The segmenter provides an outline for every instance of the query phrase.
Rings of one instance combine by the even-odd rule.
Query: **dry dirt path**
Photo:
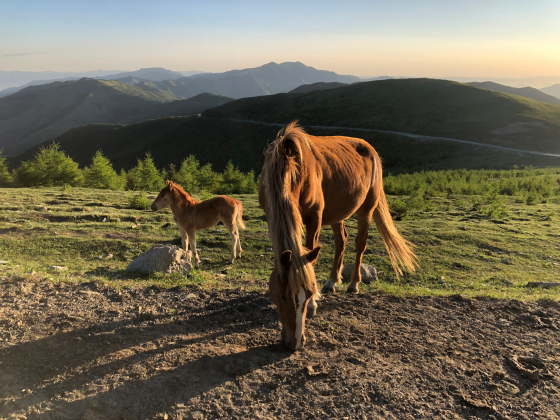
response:
[[[316,129],[322,129],[353,130],[371,132],[375,132],[391,134],[404,136],[424,141],[428,140],[447,141],[468,144],[496,149],[511,152],[554,157],[560,157],[560,154],[555,154],[507,147],[483,143],[444,137],[429,136],[425,135],[375,129],[349,127],[327,126],[306,125],[306,127]],[[253,120],[233,119],[228,119],[232,121],[253,123],[254,124],[262,124],[272,126],[284,127],[287,124],[273,123],[266,123]]]
[[[419,418],[560,419],[560,309],[557,302],[534,303],[456,298],[401,298],[379,294],[351,296],[339,293],[321,300],[317,317],[308,324],[308,343],[302,352],[289,353],[281,344],[276,312],[265,294],[238,290],[214,291],[139,289],[118,290],[89,283],[75,285],[1,279],[0,284],[0,418],[42,419],[265,418],[415,419]]]

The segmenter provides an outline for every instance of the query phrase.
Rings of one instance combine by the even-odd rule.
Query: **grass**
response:
[[[118,287],[136,285],[164,287],[189,286],[200,288],[240,288],[264,291],[273,265],[273,254],[265,250],[271,247],[264,215],[258,206],[256,195],[235,196],[243,201],[247,229],[240,232],[244,256],[232,266],[227,266],[230,250],[230,238],[223,225],[196,233],[203,265],[187,276],[176,274],[155,274],[140,276],[127,272],[126,268],[131,260],[157,243],[170,243],[180,246],[180,238],[169,209],[159,212],[131,209],[129,203],[135,192],[129,192],[71,188],[37,188],[33,189],[0,189],[0,259],[9,261],[0,266],[0,278],[46,278],[56,282],[102,282]],[[415,243],[421,266],[417,273],[405,275],[399,282],[393,273],[379,235],[372,225],[364,263],[375,265],[379,272],[379,282],[361,286],[364,293],[379,291],[400,295],[455,295],[531,300],[543,299],[560,300],[560,289],[526,288],[528,281],[558,281],[560,270],[560,228],[558,224],[560,205],[556,202],[532,205],[520,204],[509,198],[506,205],[507,217],[494,221],[486,216],[486,209],[473,210],[472,196],[431,197],[429,211],[422,209],[410,211],[398,224],[405,237]],[[323,246],[316,270],[320,283],[327,279],[334,254],[334,237],[329,227],[322,231],[320,242]],[[357,226],[356,219],[350,218],[347,222],[349,237],[345,262],[354,262],[354,242]],[[54,265],[67,266],[67,271],[49,270]],[[390,201],[406,199],[402,197],[389,197]],[[149,202],[156,195],[148,195]]]

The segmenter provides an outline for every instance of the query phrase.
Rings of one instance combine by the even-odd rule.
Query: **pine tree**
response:
[[[84,185],[89,188],[108,189],[118,189],[122,186],[118,175],[114,170],[110,161],[103,155],[101,151],[97,151],[95,155],[93,156],[91,165],[84,169]]]
[[[131,169],[127,177],[127,189],[136,190],[140,190],[155,191],[161,189],[165,184],[160,173],[156,168],[150,153],[148,152],[143,160],[138,160],[137,166]]]
[[[217,173],[213,172],[212,167],[210,163],[209,163],[200,168],[199,173],[198,179],[200,191],[204,191],[210,193],[215,191],[219,184],[219,178]]]
[[[20,168],[15,171],[14,177],[17,183],[24,186],[52,186],[65,185],[78,186],[82,184],[83,180],[83,175],[76,162],[75,162],[62,151],[60,151],[58,143],[54,143],[50,146],[41,148],[37,153],[32,160],[23,162]]]
[[[6,187],[12,184],[12,177],[9,171],[8,164],[7,166],[6,158],[3,153],[1,149],[0,152],[0,187]]]
[[[183,161],[178,172],[178,181],[183,187],[187,191],[191,193],[199,191],[200,183],[200,176],[199,161],[193,156],[191,155],[186,158]]]

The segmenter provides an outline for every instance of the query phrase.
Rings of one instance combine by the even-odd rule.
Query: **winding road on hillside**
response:
[[[385,133],[404,136],[423,141],[448,141],[492,148],[505,151],[519,153],[545,156],[558,157],[560,158],[560,154],[549,153],[512,148],[484,143],[443,137],[437,137],[418,134],[400,132],[377,129],[331,126],[324,126],[306,125],[307,128],[320,129],[354,130],[359,131],[374,132]],[[245,122],[249,123],[283,127],[286,124],[274,123],[266,123],[254,120],[234,119],[227,119],[227,120],[239,122]]]

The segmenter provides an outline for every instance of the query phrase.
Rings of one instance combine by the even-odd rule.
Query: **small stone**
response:
[[[41,212],[43,212],[47,211],[47,208],[46,207],[43,207],[39,208],[40,213]]]
[[[104,258],[105,259],[109,259],[113,258],[113,254],[111,253],[109,253],[105,255]]]
[[[191,251],[186,252],[182,249],[174,245],[156,244],[148,251],[135,258],[127,267],[127,271],[132,271],[145,273],[156,272],[168,273],[177,272],[187,272],[192,269],[191,260]]]
[[[377,281],[378,275],[376,268],[374,266],[366,264],[361,264],[360,268],[360,272],[363,284],[369,284],[373,281]],[[350,281],[354,268],[354,264],[346,264],[343,268],[341,273],[342,279],[346,281]]]
[[[184,298],[185,299],[198,299],[199,297],[199,296],[193,293],[191,293],[187,294]]]
[[[52,271],[66,271],[69,269],[65,266],[58,266],[54,265],[49,267],[49,269]]]
[[[95,259],[100,260],[104,257],[101,256],[96,256]]]
[[[511,263],[510,259],[502,259],[501,258],[500,263],[510,265]]]
[[[8,261],[6,260],[0,260],[0,265],[3,265],[8,263]]]
[[[271,252],[274,250],[271,248],[267,248],[266,247],[265,252]]]

